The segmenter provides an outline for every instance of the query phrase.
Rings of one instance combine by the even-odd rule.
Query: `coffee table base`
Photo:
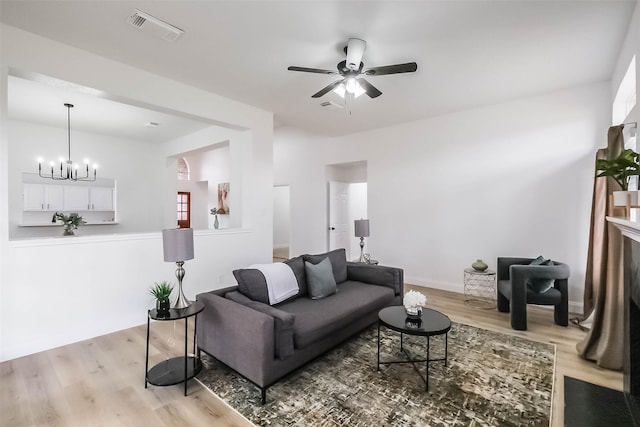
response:
[[[412,359],[408,352],[403,347],[403,333],[400,333],[400,348],[407,358],[407,360],[380,361],[380,322],[378,322],[378,333],[377,370],[380,371],[380,365],[393,364],[411,363],[414,369],[425,384],[425,391],[429,391],[429,362],[444,361],[444,366],[447,367],[448,349],[448,331],[445,335],[445,358],[431,359],[430,356],[430,336],[426,335],[427,341],[427,359]],[[425,362],[426,370],[426,374],[424,377],[415,363],[421,363]]]

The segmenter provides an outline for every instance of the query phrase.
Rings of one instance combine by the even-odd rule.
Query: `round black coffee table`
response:
[[[429,363],[435,361],[444,361],[444,366],[447,367],[448,339],[448,332],[451,328],[451,321],[447,316],[435,310],[423,308],[420,319],[408,319],[403,306],[391,306],[380,310],[378,314],[378,341],[377,370],[383,364],[406,363],[411,363],[416,371],[425,383],[425,390],[428,391],[429,387],[428,379],[429,375]],[[406,356],[407,360],[380,361],[380,326],[382,325],[394,331],[400,332],[400,346],[401,350]],[[403,334],[427,337],[427,355],[426,359],[412,359],[403,347]],[[445,335],[445,353],[444,358],[430,359],[430,336]],[[421,362],[425,362],[426,368],[426,375],[423,377],[419,369],[415,364]]]

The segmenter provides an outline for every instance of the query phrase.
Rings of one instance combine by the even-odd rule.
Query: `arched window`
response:
[[[184,157],[180,157],[178,160],[177,175],[177,179],[180,180],[190,180],[190,170],[189,165],[187,161]]]

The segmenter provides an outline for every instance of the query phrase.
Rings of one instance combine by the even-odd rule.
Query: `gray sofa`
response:
[[[260,299],[259,290],[264,277],[256,270],[234,270],[238,285],[196,295],[206,308],[197,318],[197,340],[198,352],[203,351],[235,370],[261,389],[262,403],[266,403],[266,390],[281,378],[377,321],[377,312],[388,305],[401,305],[403,294],[403,270],[398,268],[346,262],[344,249],[318,255],[303,255],[285,262],[293,269],[300,290],[298,295],[273,306],[249,297]],[[337,286],[337,293],[320,299],[310,299],[304,272],[304,261],[315,264],[329,256]]]

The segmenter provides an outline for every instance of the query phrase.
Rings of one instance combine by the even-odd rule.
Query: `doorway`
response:
[[[360,255],[359,240],[355,238],[354,220],[368,218],[367,205],[367,166],[366,161],[327,166],[328,188],[328,228],[327,245],[329,250],[345,248],[348,261]]]
[[[190,216],[190,192],[178,192],[177,197],[177,223],[179,228],[190,228],[191,224],[190,223],[191,214]]]

